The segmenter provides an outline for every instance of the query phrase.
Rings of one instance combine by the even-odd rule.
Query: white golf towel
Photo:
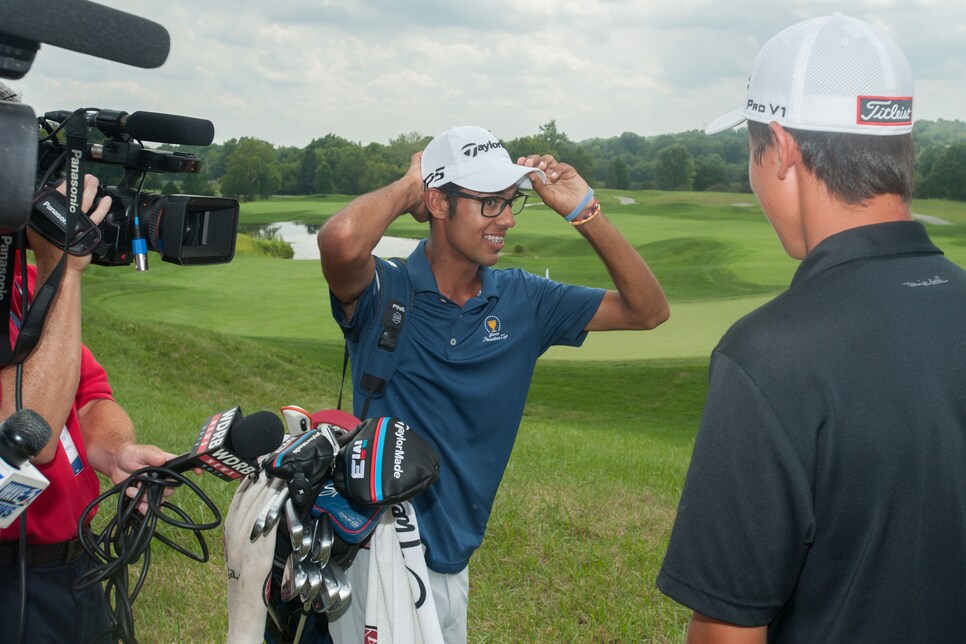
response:
[[[417,644],[444,644],[430,584],[415,514],[410,503],[406,500],[384,512],[370,542],[369,571],[366,607],[366,644],[412,643]]]

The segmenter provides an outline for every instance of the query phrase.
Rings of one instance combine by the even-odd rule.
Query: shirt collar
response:
[[[439,290],[432,269],[426,256],[425,246],[429,239],[422,239],[408,258],[407,265],[411,281],[415,292],[429,292],[439,295]],[[496,282],[489,267],[481,266],[477,272],[482,284],[480,297],[487,299],[498,296]]]
[[[932,243],[923,225],[917,221],[897,221],[868,225],[849,229],[830,236],[818,244],[804,259],[797,270],[792,281],[793,285],[827,269],[856,260],[887,256],[919,254],[942,254],[941,250]]]

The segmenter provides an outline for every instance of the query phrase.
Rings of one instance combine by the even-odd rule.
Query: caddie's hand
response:
[[[107,214],[111,206],[111,199],[108,195],[101,198],[92,210],[97,194],[99,182],[96,176],[87,173],[84,177],[84,185],[81,205],[82,211],[87,213],[94,225],[99,225]],[[48,273],[59,262],[64,249],[49,242],[27,226],[28,241],[34,253],[38,268],[42,275]],[[91,261],[90,255],[82,256],[69,255],[67,268],[82,272]],[[66,182],[63,182],[55,189],[63,195],[66,195]]]
[[[402,179],[412,190],[412,206],[406,211],[417,221],[421,223],[428,221],[429,217],[429,212],[425,204],[424,197],[424,187],[421,166],[421,162],[422,150],[412,155],[411,160],[411,164],[406,174]]]
[[[568,164],[557,161],[550,155],[531,155],[518,158],[517,164],[544,170],[547,178],[545,183],[537,174],[531,174],[530,178],[535,191],[546,205],[562,216],[567,216],[583,201],[589,191],[589,186],[573,167]]]

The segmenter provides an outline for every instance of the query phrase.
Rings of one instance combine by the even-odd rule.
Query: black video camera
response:
[[[190,145],[209,145],[215,132],[210,121],[188,117],[147,112],[128,113],[114,110],[84,109],[86,110],[48,112],[38,119],[43,136],[39,148],[37,164],[38,173],[34,206],[28,222],[33,229],[55,244],[63,244],[66,232],[67,212],[66,200],[52,189],[71,157],[72,148],[59,137],[72,117],[84,122],[82,128],[96,128],[106,139],[101,143],[87,144],[84,137],[82,156],[85,161],[123,166],[125,174],[117,186],[100,188],[101,196],[111,196],[112,204],[104,220],[96,228],[86,215],[80,214],[73,238],[68,242],[68,252],[79,255],[91,253],[93,263],[110,266],[136,264],[137,270],[147,270],[147,250],[158,252],[163,260],[180,265],[216,264],[230,262],[234,254],[239,212],[238,202],[234,199],[179,194],[161,195],[140,191],[146,172],[175,173],[197,173],[200,168],[200,160],[192,154],[146,149],[139,139]]]

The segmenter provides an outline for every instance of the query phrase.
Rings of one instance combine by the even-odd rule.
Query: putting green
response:
[[[649,331],[590,332],[582,348],[576,350],[571,347],[553,347],[543,356],[544,360],[613,361],[686,358],[707,358],[722,335],[737,319],[771,299],[773,295],[671,304],[671,318],[657,329]]]

